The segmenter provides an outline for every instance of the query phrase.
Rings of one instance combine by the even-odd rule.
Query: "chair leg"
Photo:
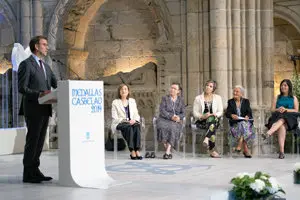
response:
[[[230,158],[232,158],[232,151],[233,147],[232,140],[229,132],[228,134],[228,138],[229,142],[228,140],[229,146],[229,150]]]
[[[142,143],[143,141],[142,146],[143,144],[142,149],[143,153],[145,154],[146,150],[146,135],[147,131],[143,130],[142,132],[141,130]]]
[[[117,145],[117,135],[115,132],[114,137],[114,159],[117,160],[117,150],[118,152]]]
[[[259,131],[260,130],[256,131],[256,135],[257,139],[256,137],[257,141],[257,155],[259,158],[260,154],[260,139],[259,134],[260,136]]]
[[[157,137],[157,133],[158,132],[154,131],[154,151],[156,156],[157,154],[158,144]]]
[[[192,148],[193,154],[193,158],[195,158],[195,148],[196,138],[196,134],[192,132]]]
[[[184,132],[183,137],[183,158],[185,159],[186,145],[186,136]]]
[[[295,153],[295,136],[292,132],[293,136],[292,134],[292,153],[294,159]]]
[[[297,154],[297,158],[299,158],[299,139],[297,134],[296,138],[296,142]]]
[[[220,133],[221,145],[221,151],[220,152],[223,157],[224,153],[224,133],[221,129],[221,133],[220,131],[221,135]]]

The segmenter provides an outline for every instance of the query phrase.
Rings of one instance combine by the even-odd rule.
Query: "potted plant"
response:
[[[236,177],[232,178],[231,182],[234,186],[230,192],[230,200],[264,200],[268,200],[275,199],[279,196],[276,194],[280,192],[284,194],[286,193],[284,191],[275,178],[272,177],[268,174],[260,172],[256,172],[255,174],[245,173],[239,173]]]
[[[300,184],[300,163],[296,163],[294,167],[293,175],[294,179],[294,184]]]

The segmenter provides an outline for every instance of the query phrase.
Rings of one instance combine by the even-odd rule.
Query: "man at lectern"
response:
[[[43,36],[36,36],[31,39],[29,44],[32,55],[21,63],[18,70],[18,83],[19,91],[22,95],[22,99],[20,108],[19,115],[24,115],[26,123],[27,129],[26,141],[25,145],[23,161],[24,168],[23,175],[23,182],[34,183],[39,183],[43,181],[48,181],[52,179],[52,177],[45,176],[39,169],[40,161],[40,157],[43,147],[48,125],[49,118],[52,114],[52,109],[51,105],[40,105],[38,102],[38,98],[50,92],[51,87],[57,88],[57,80],[49,65],[44,62],[43,58],[47,55],[48,47],[47,38]]]

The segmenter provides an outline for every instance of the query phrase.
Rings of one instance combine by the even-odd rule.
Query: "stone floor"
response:
[[[198,157],[194,159],[189,154],[185,159],[179,154],[175,154],[173,160],[163,160],[161,157],[163,153],[159,153],[158,158],[152,159],[145,159],[141,161],[132,161],[128,159],[130,153],[124,152],[119,152],[118,160],[114,160],[112,152],[106,152],[106,165],[109,175],[118,182],[127,184],[112,187],[106,190],[62,187],[58,185],[58,151],[43,152],[41,169],[46,175],[50,175],[54,177],[53,181],[49,183],[37,184],[22,184],[22,154],[14,155],[0,156],[0,199],[11,200],[19,200],[23,199],[30,200],[81,200],[86,199],[91,200],[120,199],[124,200],[129,199],[137,199],[141,200],[152,199],[160,200],[195,199],[199,200],[218,199],[224,199],[221,194],[225,193],[228,189],[232,187],[229,182],[231,178],[240,172],[254,172],[260,170],[266,172],[275,177],[282,185],[287,194],[284,197],[289,200],[294,200],[299,199],[300,191],[300,185],[294,185],[292,175],[293,167],[295,162],[300,162],[300,157],[289,155],[283,160],[279,160],[276,155],[246,159],[236,154],[233,158],[227,157],[217,159]]]

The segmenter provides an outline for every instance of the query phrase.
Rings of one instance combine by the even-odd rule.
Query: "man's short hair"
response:
[[[47,37],[40,35],[38,36],[36,36],[31,39],[29,45],[31,52],[34,53],[36,51],[35,46],[37,44],[39,44],[40,40],[43,39],[48,40]]]

